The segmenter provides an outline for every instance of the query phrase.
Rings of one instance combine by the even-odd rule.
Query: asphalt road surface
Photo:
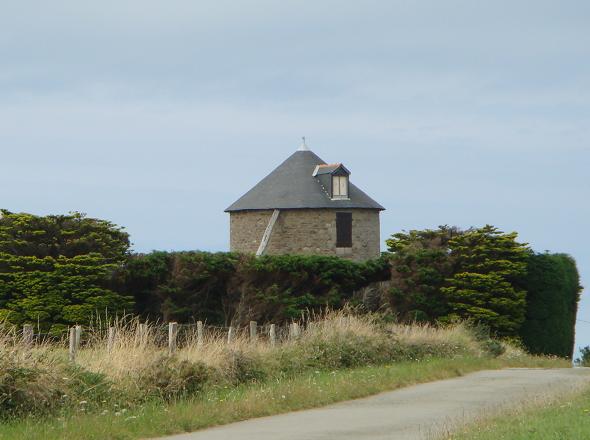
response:
[[[457,422],[468,422],[505,406],[513,407],[532,398],[590,384],[590,368],[566,369],[511,369],[495,371],[483,371],[452,379],[413,386],[367,398],[345,402],[321,408],[249,420],[187,434],[166,437],[165,440],[351,440],[408,440],[432,438],[436,430]]]

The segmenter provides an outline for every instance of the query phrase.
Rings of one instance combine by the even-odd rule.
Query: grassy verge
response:
[[[211,331],[204,340],[188,335],[171,356],[156,336],[156,326],[138,332],[134,323],[117,327],[115,344],[108,347],[104,332],[86,332],[89,336],[75,363],[69,362],[63,345],[51,343],[31,346],[9,329],[0,334],[0,438],[87,439],[130,439],[192,430],[238,420],[317,406],[342,400],[360,397],[414,383],[446,378],[481,369],[511,366],[565,366],[562,360],[529,357],[518,349],[491,339],[476,329],[460,324],[450,326],[406,325],[388,323],[369,315],[354,315],[341,310],[307,323],[300,337],[280,340],[276,345],[269,344],[261,334],[257,341],[250,341],[244,332],[228,343],[225,335]]]
[[[586,390],[582,394],[576,393],[556,401],[549,401],[544,404],[540,403],[529,408],[512,415],[504,415],[469,426],[464,430],[449,437],[450,440],[524,440],[528,439],[541,440],[559,440],[590,439],[590,391]]]
[[[478,370],[508,367],[562,367],[566,364],[559,360],[521,356],[513,358],[459,357],[450,359],[430,358],[419,361],[406,361],[388,365],[362,367],[330,371],[312,371],[289,378],[240,385],[235,387],[221,386],[206,389],[196,396],[168,403],[156,400],[128,410],[114,408],[98,414],[86,414],[83,403],[73,414],[54,418],[28,418],[0,424],[0,439],[23,439],[42,438],[46,440],[93,439],[136,439],[192,431],[211,426],[252,418],[319,406],[340,401],[368,396],[377,393],[417,383],[454,377]]]

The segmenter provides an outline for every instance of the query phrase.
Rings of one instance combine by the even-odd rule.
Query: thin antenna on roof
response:
[[[309,151],[309,149],[307,145],[306,146],[306,141],[305,137],[302,137],[302,143],[299,148],[298,151]]]

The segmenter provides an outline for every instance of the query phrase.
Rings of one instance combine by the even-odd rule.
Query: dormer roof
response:
[[[384,210],[382,206],[353,184],[349,182],[349,192],[348,199],[332,199],[330,195],[317,176],[321,174],[330,174],[345,171],[349,176],[350,172],[341,164],[328,164],[310,150],[299,150],[294,153],[250,190],[225,210],[227,212],[254,210],[285,209],[324,208],[340,209],[357,208]]]
[[[312,175],[315,177],[319,175],[330,174],[334,175],[338,174],[343,175],[351,175],[350,171],[340,163],[335,164],[323,164],[317,165]]]

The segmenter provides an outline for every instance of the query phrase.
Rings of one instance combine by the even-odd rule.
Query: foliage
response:
[[[581,366],[585,367],[589,367],[590,365],[590,346],[580,347],[580,358],[576,359],[576,363]]]
[[[142,372],[140,378],[142,393],[159,397],[166,400],[186,395],[193,395],[202,390],[202,389],[209,379],[210,373],[207,367],[202,363],[197,361],[191,362],[184,360],[180,360],[166,356],[162,356],[147,366]]]
[[[529,259],[526,276],[522,278],[522,283],[527,292],[526,320],[520,332],[523,342],[532,353],[554,355],[571,358],[573,354],[577,307],[581,290],[579,276],[574,259],[567,254],[533,254]]]
[[[58,332],[69,324],[89,322],[93,315],[107,311],[113,313],[133,308],[129,297],[123,297],[108,288],[113,271],[122,265],[126,258],[129,245],[128,234],[118,227],[107,221],[89,218],[79,213],[56,216],[36,216],[29,214],[17,214],[2,209],[0,220],[0,319],[6,319],[14,324],[33,323],[38,325],[42,331]]]
[[[455,227],[441,226],[436,230],[413,231],[395,234],[386,242],[391,253],[392,271],[390,297],[390,305],[402,320],[422,320],[450,322],[460,319],[468,319],[486,326],[495,333],[502,336],[515,335],[524,319],[525,301],[525,291],[517,285],[517,280],[525,271],[529,250],[527,246],[516,241],[517,233],[503,233],[493,226],[487,225],[481,228],[462,231]]]
[[[205,320],[215,324],[245,323],[251,320],[280,322],[287,319],[300,317],[303,312],[320,310],[326,307],[338,308],[343,306],[346,300],[351,298],[354,291],[372,282],[388,277],[387,261],[381,259],[358,263],[336,257],[289,255],[256,257],[249,255],[230,253],[184,252],[154,252],[146,255],[134,255],[118,277],[119,292],[129,295],[134,295],[138,312],[144,316],[184,322],[192,320]]]
[[[32,346],[11,329],[0,327],[0,422],[5,423],[7,418],[42,415],[68,416],[81,413],[114,414],[120,416],[140,413],[150,406],[188,398],[192,401],[232,401],[250,384],[289,383],[302,377],[316,378],[322,372],[332,375],[358,367],[386,365],[391,369],[406,364],[415,371],[425,364],[442,360],[457,361],[456,367],[470,361],[486,367],[526,365],[557,365],[556,361],[543,358],[534,359],[522,352],[509,357],[500,356],[491,363],[491,344],[485,336],[464,325],[447,326],[386,324],[381,321],[379,315],[355,315],[347,311],[337,311],[307,322],[297,340],[279,339],[274,347],[270,346],[262,333],[255,344],[239,332],[231,344],[227,344],[226,333],[218,333],[208,326],[204,343],[200,345],[194,338],[181,339],[174,355],[169,354],[166,346],[153,337],[160,326],[149,322],[147,334],[153,335],[141,343],[137,338],[137,320],[115,323],[115,342],[107,351],[107,333],[98,329],[85,329],[88,339],[78,353],[75,364],[69,363],[62,343],[49,342]]]
[[[470,319],[488,326],[491,331],[501,336],[516,335],[524,320],[526,292],[517,286],[515,281],[526,272],[526,260],[530,252],[527,246],[516,241],[517,233],[503,233],[493,226],[487,225],[481,228],[469,230],[452,238],[449,242],[454,267],[453,276],[447,279],[448,286],[440,289],[447,299],[451,312],[445,319]]]
[[[456,227],[441,226],[437,229],[415,230],[393,234],[386,242],[388,249],[391,254],[391,288],[389,292],[389,302],[392,308],[402,321],[434,321],[439,317],[447,314],[448,306],[445,298],[441,293],[440,289],[445,285],[445,280],[452,275],[452,262],[449,252],[449,240],[455,235],[460,233]]]

